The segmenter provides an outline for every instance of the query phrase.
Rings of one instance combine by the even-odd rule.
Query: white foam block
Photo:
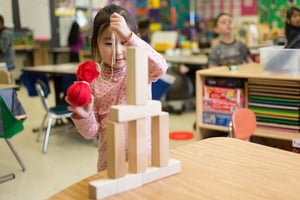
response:
[[[125,191],[136,188],[142,185],[142,175],[141,173],[137,173],[135,174],[128,174],[125,176],[121,178],[115,179],[102,179],[94,181],[89,182],[89,194],[91,198],[99,200]]]
[[[117,183],[117,189],[119,193],[122,192],[139,187],[142,185],[142,174],[140,173],[135,173],[133,174],[127,174],[125,178],[123,179],[122,177]]]
[[[155,116],[160,114],[162,110],[161,107],[161,101],[149,100],[148,104],[142,105],[117,105],[111,106],[109,115],[109,119],[112,121],[119,122],[125,122],[142,118]]]
[[[153,181],[158,180],[165,177],[178,173],[181,171],[181,165],[179,160],[174,159],[170,159],[168,165],[163,167],[148,167],[146,171],[142,173],[142,180],[143,184],[145,184]]]
[[[120,179],[99,179],[101,180],[91,181],[89,184],[89,194],[91,198],[95,199],[99,199],[107,197],[112,195],[117,194],[117,181]]]

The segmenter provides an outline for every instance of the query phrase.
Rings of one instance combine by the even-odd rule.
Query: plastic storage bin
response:
[[[298,75],[300,74],[300,49],[284,49],[283,46],[272,46],[268,47],[260,48],[260,63],[263,71],[269,72],[273,72],[285,74]]]

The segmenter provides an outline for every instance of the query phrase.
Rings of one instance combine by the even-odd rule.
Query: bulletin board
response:
[[[135,1],[135,14],[137,21],[145,19],[148,19],[160,29],[168,30],[178,28],[180,29],[183,28],[183,22],[188,15],[189,13],[189,1],[177,0],[138,0],[140,1]],[[150,28],[152,27],[151,25]]]
[[[259,15],[259,19],[261,23],[266,23],[273,27],[283,28],[285,24],[286,11],[292,6],[296,6],[299,7],[300,5],[300,0],[265,0],[263,1],[259,1],[258,5]]]
[[[201,17],[201,19],[208,20],[213,19],[220,13],[224,12],[229,14],[233,16],[234,17],[250,15],[256,15],[257,13],[257,1],[260,1],[258,0],[221,0],[223,1],[217,0],[209,0],[211,1],[203,0],[198,0],[197,3],[197,9],[196,9],[198,13]]]
[[[125,8],[132,14],[134,14],[135,8],[135,0],[109,0],[109,4],[114,4],[119,5]]]
[[[75,0],[54,0],[55,14],[57,16],[74,16],[76,12],[76,9]],[[83,3],[85,3],[84,1]]]
[[[35,42],[36,41],[49,41],[51,38],[51,27],[50,12],[49,1],[47,0],[19,0],[19,7],[20,19],[22,28],[28,28],[32,30],[33,32]]]

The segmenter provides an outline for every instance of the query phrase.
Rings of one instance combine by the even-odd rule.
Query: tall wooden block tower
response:
[[[181,171],[180,161],[169,158],[169,114],[162,111],[160,101],[148,100],[148,59],[143,49],[138,47],[127,47],[127,98],[128,104],[111,106],[109,118],[107,125],[107,178],[89,182],[89,193],[91,198],[100,199],[122,192],[141,186],[144,184],[178,173]],[[147,118],[151,118],[151,159],[149,158],[147,150]],[[125,138],[125,130],[124,123],[128,121],[128,165],[126,165]]]

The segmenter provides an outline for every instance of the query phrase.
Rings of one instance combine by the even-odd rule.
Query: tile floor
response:
[[[10,173],[15,173],[16,179],[0,184],[0,199],[7,200],[43,200],[62,189],[96,172],[97,148],[92,140],[86,140],[79,135],[74,127],[70,124],[53,128],[51,134],[47,154],[42,153],[42,141],[36,142],[37,133],[31,131],[40,125],[44,112],[39,97],[29,97],[25,88],[22,85],[18,92],[18,96],[24,107],[29,117],[24,121],[25,130],[13,137],[11,141],[22,159],[26,166],[26,171],[23,172],[4,140],[0,140],[0,176]],[[180,115],[176,115],[170,114],[170,131],[183,130],[193,132],[193,124],[195,120],[195,111],[187,111]],[[172,148],[195,141],[196,137],[194,139],[185,141],[170,141],[170,148]],[[50,96],[51,102],[55,102],[53,96]]]

